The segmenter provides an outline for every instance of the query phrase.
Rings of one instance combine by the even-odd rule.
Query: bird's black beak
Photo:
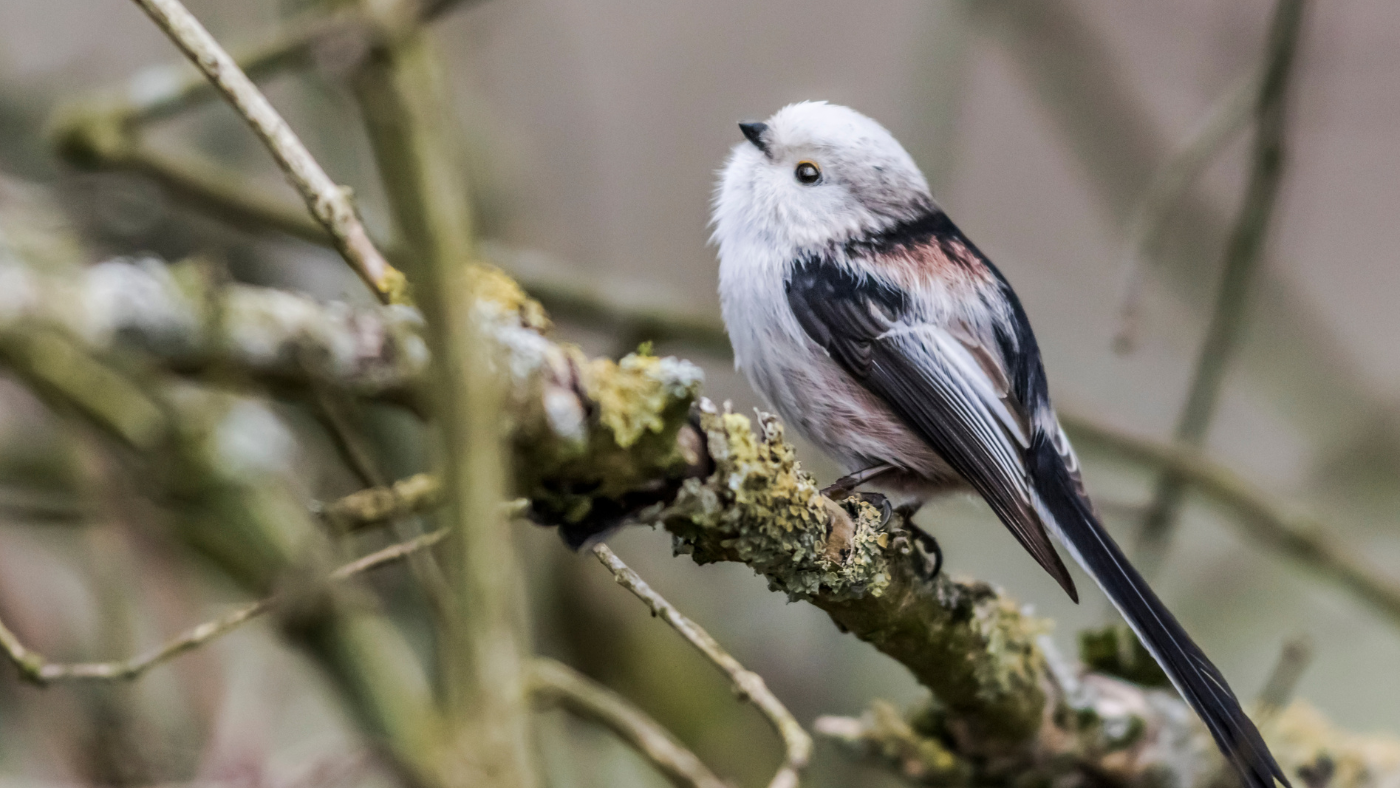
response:
[[[766,155],[770,155],[768,135],[769,127],[765,123],[753,121],[746,121],[738,124],[745,138],[758,148]]]

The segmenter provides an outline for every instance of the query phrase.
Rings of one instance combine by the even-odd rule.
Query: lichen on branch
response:
[[[707,479],[688,479],[659,519],[676,538],[676,549],[702,563],[723,560],[744,562],[766,578],[772,588],[824,609],[838,625],[901,662],[947,706],[952,716],[978,746],[995,750],[1025,741],[1040,726],[1045,703],[1043,662],[1035,641],[1046,625],[1025,615],[986,584],[927,577],[923,561],[897,518],[881,526],[878,511],[863,502],[839,507],[821,495],[812,478],[802,468],[775,417],[761,415],[757,434],[746,417],[701,403],[699,420],[715,470]]]

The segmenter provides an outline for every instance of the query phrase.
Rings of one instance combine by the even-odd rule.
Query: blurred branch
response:
[[[1039,105],[1075,155],[1106,217],[1126,225],[1155,169],[1172,154],[1173,141],[1120,58],[1122,42],[1109,40],[1105,20],[1081,0],[964,0],[980,30],[994,37],[1039,101]],[[1393,412],[1393,403],[1374,392],[1329,320],[1284,272],[1291,266],[1264,264],[1258,274],[1247,351],[1239,357],[1239,370],[1258,386],[1274,393],[1270,403],[1315,444],[1335,446],[1338,441],[1373,440],[1375,422]],[[1170,232],[1163,235],[1151,269],[1183,304],[1204,314],[1219,276],[1214,267],[1229,231],[1235,207],[1224,205],[1199,184],[1180,198]]]
[[[617,694],[565,665],[550,659],[536,658],[530,664],[531,693],[537,707],[559,706],[576,715],[609,729],[649,761],[677,788],[733,788],[729,784],[715,776],[696,755],[688,750],[657,722]]]
[[[1148,259],[1157,256],[1157,247],[1176,206],[1198,176],[1254,114],[1258,103],[1260,74],[1252,73],[1229,89],[1172,157],[1157,169],[1128,222],[1123,263],[1123,287],[1118,331],[1114,339],[1115,350],[1120,353],[1130,352],[1137,345],[1143,269]]]
[[[88,168],[129,170],[150,177],[186,206],[247,232],[274,231],[321,246],[333,245],[325,228],[294,206],[249,185],[240,173],[229,171],[197,155],[173,155],[122,137],[106,139],[94,134],[70,133],[60,139],[60,150],[69,161]],[[618,345],[631,348],[643,341],[678,342],[717,356],[731,352],[726,332],[715,321],[700,317],[686,317],[669,310],[616,304],[595,289],[582,285],[543,278],[522,280],[525,287],[555,318],[606,330],[618,337]],[[485,254],[495,263],[513,269],[519,252],[492,243]],[[385,254],[392,260],[402,262],[403,250],[389,249]]]
[[[351,81],[385,188],[398,237],[405,246],[415,281],[420,282],[428,343],[437,362],[430,369],[428,394],[440,429],[437,448],[446,464],[442,475],[454,536],[450,572],[458,606],[467,614],[443,620],[438,665],[456,745],[464,767],[457,778],[465,784],[525,788],[537,785],[527,691],[526,660],[530,641],[522,601],[525,595],[510,524],[498,506],[511,483],[502,424],[507,393],[499,367],[494,367],[478,312],[494,281],[475,266],[470,205],[453,114],[440,59],[418,17],[416,2],[362,2],[385,34],[382,44],[370,50]]]
[[[246,231],[259,232],[271,230],[313,243],[333,248],[332,239],[324,227],[294,204],[271,196],[249,186],[243,174],[226,170],[213,162],[193,154],[173,155],[133,141],[104,148],[97,147],[92,140],[71,139],[64,141],[63,153],[69,161],[81,161],[83,166],[105,169],[122,169],[145,175],[164,188],[173,201]]]
[[[288,20],[276,34],[264,40],[230,47],[233,58],[250,80],[259,81],[308,61],[318,46],[333,44],[343,47],[365,46],[364,41],[374,34],[374,28],[356,9],[343,8],[328,12],[319,9]],[[122,126],[140,125],[176,115],[216,98],[220,94],[213,83],[200,70],[192,70],[185,64],[163,64],[145,69],[132,76],[124,90],[114,93],[102,103],[108,104],[107,120]]]
[[[351,531],[382,523],[400,517],[428,510],[442,504],[441,484],[437,478],[424,472],[395,482],[391,486],[370,488],[353,493],[322,507],[320,514],[343,530]]]
[[[526,290],[545,307],[552,319],[581,325],[611,334],[617,347],[625,348],[623,356],[642,342],[685,344],[688,348],[726,358],[732,351],[724,327],[712,318],[699,315],[687,315],[673,308],[648,304],[624,304],[609,296],[606,288],[575,281],[565,281],[557,277],[529,277],[518,272],[540,267],[527,261],[539,253],[490,242],[480,244],[483,257],[515,275]],[[564,270],[570,266],[556,266]]]
[[[825,715],[815,721],[814,728],[818,734],[841,744],[860,758],[881,765],[915,785],[966,785],[971,783],[972,770],[968,763],[951,751],[932,735],[922,734],[889,702],[877,700],[859,718]]]
[[[1199,355],[1189,394],[1176,428],[1176,440],[1185,446],[1201,446],[1212,420],[1228,368],[1239,343],[1254,274],[1262,255],[1283,173],[1288,90],[1305,8],[1305,0],[1277,0],[1265,51],[1265,59],[1255,104],[1255,136],[1249,185],[1225,250],[1223,270],[1214,308]],[[1169,472],[1160,479],[1140,535],[1139,549],[1148,569],[1160,563],[1185,490],[1184,480]]]
[[[1259,697],[1256,719],[1262,723],[1273,718],[1288,705],[1302,675],[1313,659],[1313,645],[1311,639],[1306,636],[1297,636],[1285,642],[1278,660],[1269,676]]]
[[[219,90],[239,114],[243,116],[267,147],[306,203],[308,209],[327,230],[343,257],[385,303],[407,301],[407,283],[402,274],[387,262],[374,245],[358,217],[347,189],[332,181],[284,120],[237,64],[178,0],[135,0]]]
[[[290,19],[274,34],[258,41],[230,47],[233,59],[251,80],[260,81],[292,68],[303,66],[312,61],[319,50],[334,48],[338,54],[348,53],[360,58],[383,39],[383,32],[376,19],[356,6],[344,6],[329,10],[319,7]],[[218,92],[207,76],[184,65],[164,64],[143,70],[129,79],[127,88],[98,103],[106,105],[104,121],[127,128],[174,116],[215,98]],[[463,5],[463,0],[421,0],[413,5],[421,21],[429,21],[459,5]]]
[[[340,391],[312,380],[312,391],[318,416],[346,465],[368,489],[395,489],[386,485],[386,478],[357,419],[357,403]],[[444,623],[460,615],[442,567],[431,553],[423,552],[409,559],[410,570],[437,618],[438,626],[451,626]],[[413,537],[416,530],[396,516],[386,521],[395,539],[405,541]]]
[[[672,342],[683,343],[696,350],[722,356],[730,354],[730,346],[726,332],[711,320],[676,315],[674,311],[644,308],[619,308],[604,299],[596,299],[587,289],[571,287],[560,282],[540,279],[525,279],[522,284],[548,311],[553,318],[599,328],[619,337],[617,345],[630,350],[645,341],[660,343]]]
[[[785,755],[783,763],[769,784],[769,788],[793,788],[798,785],[800,773],[808,765],[813,747],[811,738],[782,703],[767,687],[761,676],[746,669],[700,626],[684,615],[656,592],[605,545],[599,544],[593,548],[593,553],[612,573],[617,582],[647,604],[654,616],[659,616],[729,677],[733,684],[733,690],[740,699],[752,703],[767,719],[784,743]]]
[[[203,555],[253,595],[267,595],[289,574],[329,557],[320,533],[285,483],[292,439],[274,415],[260,403],[170,381],[150,362],[152,354],[168,364],[208,346],[262,363],[279,363],[264,354],[311,325],[335,332],[319,334],[329,352],[322,362],[352,358],[356,342],[382,343],[386,335],[364,330],[382,323],[358,324],[320,309],[306,310],[307,299],[258,288],[257,308],[234,297],[218,303],[217,319],[206,311],[213,301],[185,301],[176,274],[185,273],[192,284],[205,281],[197,266],[173,273],[162,266],[113,262],[98,265],[66,277],[43,277],[14,262],[0,266],[0,280],[15,297],[0,329],[0,360],[59,414],[72,414],[116,440],[143,484],[158,500],[172,504],[173,536],[193,552]],[[401,764],[422,765],[431,747],[435,713],[414,672],[396,661],[406,647],[399,633],[373,611],[328,606],[307,612],[291,635],[330,675],[365,728],[388,739]]]
[[[1138,436],[1091,419],[1062,413],[1062,420],[1077,444],[1098,449],[1139,464],[1151,466],[1181,477],[1183,482],[1224,507],[1234,515],[1231,519],[1249,538],[1294,560],[1323,578],[1349,591],[1360,600],[1400,625],[1400,583],[1367,566],[1347,550],[1315,519],[1287,514],[1275,504],[1270,495],[1252,486],[1234,471],[1203,456],[1199,451]]]
[[[0,645],[25,680],[40,685],[71,681],[119,681],[134,680],[153,668],[217,639],[274,608],[281,599],[274,596],[241,606],[225,615],[197,625],[146,654],[123,661],[87,663],[54,663],[24,646],[13,632],[0,621]],[[387,547],[344,565],[327,575],[323,582],[342,582],[362,573],[405,558],[436,544],[446,537],[447,531],[439,530],[409,541]]]
[[[138,350],[173,372],[229,380],[252,379],[277,392],[291,391],[309,397],[317,387],[331,387],[347,395],[401,404],[421,413],[424,407],[420,390],[429,361],[420,316],[411,308],[325,304],[291,292],[227,282],[197,260],[170,266],[156,259],[116,259],[60,275],[44,275],[24,265],[0,263],[0,277],[12,291],[24,293],[6,316],[11,326],[25,326],[28,339],[10,330],[12,363],[19,363],[18,354],[58,371],[68,369],[60,361],[72,352],[49,346],[81,340],[83,352],[101,355]],[[91,409],[117,408],[137,419],[143,411],[122,406],[123,387],[92,386]],[[24,349],[35,342],[42,346],[32,353]],[[135,424],[117,429],[142,430]],[[101,308],[77,308],[82,303]]]
[[[36,393],[59,412],[77,414],[85,421],[123,444],[144,452],[153,451],[169,438],[169,427],[165,405],[151,396],[131,376],[104,363],[78,341],[48,326],[13,323],[0,330],[0,362],[14,372]]]
[[[97,511],[92,505],[69,494],[50,493],[0,485],[0,521],[23,522],[63,525],[80,525],[91,521]]]
[[[380,524],[393,519],[432,510],[442,505],[443,497],[440,481],[431,474],[421,473],[394,482],[390,485],[369,488],[352,493],[319,508],[318,513],[344,530],[353,531]],[[529,512],[529,500],[515,499],[502,504],[502,515],[509,519],[519,519]]]
[[[363,488],[385,487],[387,481],[376,460],[373,449],[355,421],[352,411],[354,404],[340,392],[313,379],[311,395],[314,406],[314,413],[333,445],[343,464],[359,481]]]

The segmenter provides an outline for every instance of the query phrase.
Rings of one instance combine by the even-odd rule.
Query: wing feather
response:
[[[796,264],[787,285],[789,303],[806,333],[859,382],[882,399],[980,494],[1031,556],[1076,600],[1078,595],[1072,579],[1052,544],[1035,505],[1033,487],[1024,458],[1030,439],[1031,418],[1011,395],[1006,374],[988,374],[987,364],[995,365],[996,352],[976,343],[975,335],[966,330],[954,331],[922,319],[903,291],[869,278],[862,281],[841,266],[814,260]]]

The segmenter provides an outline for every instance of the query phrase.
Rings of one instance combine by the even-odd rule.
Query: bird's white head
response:
[[[881,124],[847,107],[820,102],[804,102],[786,106],[766,121],[739,124],[747,141],[735,146],[724,169],[714,200],[714,238],[725,257],[726,248],[759,246],[791,257],[885,230],[901,222],[918,218],[934,206],[925,178],[907,152]]]

